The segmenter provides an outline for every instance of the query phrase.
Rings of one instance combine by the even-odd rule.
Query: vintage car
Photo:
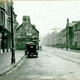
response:
[[[29,42],[27,43],[26,44],[25,56],[26,54],[29,58],[30,56],[34,56],[38,57],[38,50],[37,52],[36,44],[35,44],[32,42]]]

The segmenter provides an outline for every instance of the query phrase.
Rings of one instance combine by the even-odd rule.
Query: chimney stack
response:
[[[23,24],[31,23],[30,22],[30,16],[23,16]]]

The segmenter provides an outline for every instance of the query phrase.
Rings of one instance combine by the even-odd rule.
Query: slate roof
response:
[[[19,27],[18,26],[16,30],[17,30],[24,24],[22,23]]]
[[[34,29],[39,33],[39,32],[35,27],[33,24],[31,24]]]
[[[79,22],[80,22],[80,21],[72,21],[72,23],[69,23],[69,27],[71,27],[75,25]]]
[[[80,22],[80,21],[72,21],[72,23],[76,23]]]
[[[34,29],[39,33],[39,32],[35,27],[33,24],[31,24]],[[23,27],[23,22],[17,29],[18,30],[22,25]]]
[[[71,27],[75,25],[76,24],[78,23],[69,23],[69,27]]]

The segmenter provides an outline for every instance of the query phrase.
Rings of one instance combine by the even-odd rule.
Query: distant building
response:
[[[72,23],[69,22],[69,19],[67,19],[67,23],[65,29],[64,29],[57,33],[58,32],[54,32],[45,36],[44,38],[43,36],[43,44],[47,46],[52,46],[62,48],[62,47],[67,48],[67,47],[73,49],[80,49],[80,21],[72,21]]]
[[[66,48],[66,29],[63,29],[62,32],[61,39],[62,37],[61,46],[62,47]]]
[[[32,41],[36,44],[37,44],[37,48],[39,45],[39,31],[36,29],[35,25],[31,24],[30,20],[30,16],[23,16],[23,23],[18,27],[16,31],[17,31],[16,39],[16,43],[17,49],[25,49],[26,47],[26,43]]]
[[[52,46],[53,48],[54,42],[54,33],[53,32],[48,36],[49,40],[49,46]]]
[[[57,32],[55,31],[51,33],[48,33],[44,38],[43,36],[42,43],[44,46],[49,46],[53,47],[56,46],[57,40],[56,42],[56,38]]]

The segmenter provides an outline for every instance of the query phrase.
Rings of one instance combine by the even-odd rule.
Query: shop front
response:
[[[0,54],[4,52],[8,52],[11,48],[11,33],[5,28],[1,26],[0,27]]]

